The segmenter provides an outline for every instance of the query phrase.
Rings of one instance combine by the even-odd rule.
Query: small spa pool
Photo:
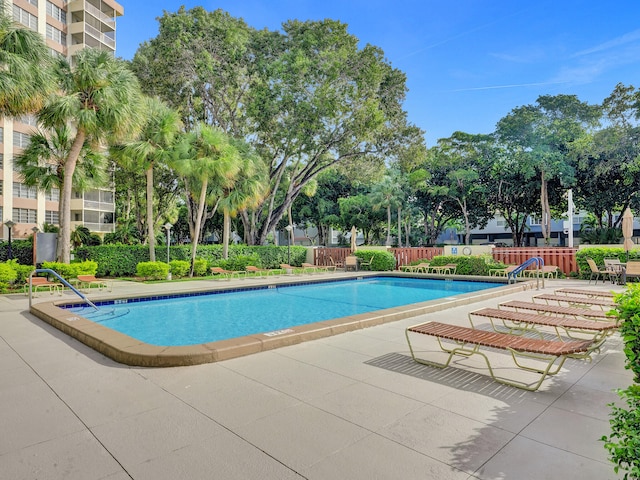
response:
[[[179,295],[144,301],[137,299],[98,303],[100,311],[96,312],[89,307],[69,308],[72,312],[151,345],[166,346],[177,346],[201,344],[259,333],[279,332],[292,327],[443,298],[451,298],[461,294],[497,287],[496,283],[408,278],[380,277],[297,285],[279,285],[265,288],[212,293],[195,296]]]
[[[491,283],[480,277],[467,280],[413,278],[405,274],[358,275],[351,277],[299,280],[283,278],[239,282],[204,291],[98,301],[98,312],[80,302],[59,301],[34,304],[30,310],[37,317],[117,362],[135,366],[154,367],[183,366],[220,361],[374,326],[529,289],[528,283],[509,285],[499,279]]]

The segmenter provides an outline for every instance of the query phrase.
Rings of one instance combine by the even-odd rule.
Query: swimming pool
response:
[[[298,321],[294,326],[282,328],[264,325],[262,329],[253,328],[249,334],[205,343],[182,345],[155,345],[110,328],[100,316],[92,320],[85,317],[86,309],[72,310],[82,305],[81,301],[63,300],[35,303],[30,308],[31,313],[42,320],[104,355],[120,363],[134,366],[153,367],[181,366],[215,362],[348,332],[501,296],[532,288],[532,282],[524,282],[511,285],[501,279],[492,280],[491,288],[463,293],[456,289],[459,283],[451,280],[437,280],[444,290],[441,299],[419,301],[417,288],[410,297],[411,303],[389,308],[380,309],[380,304],[362,303],[373,310],[336,317],[333,312],[330,319],[303,324]],[[223,284],[216,282],[184,282],[170,285],[171,290],[166,290],[167,284],[159,284],[156,293],[146,292],[143,296],[132,293],[116,298],[96,302],[103,314],[121,307],[130,310],[137,305],[152,304],[156,301],[174,301],[178,298],[178,304],[186,304],[187,297],[196,297],[196,306],[205,297],[223,297],[250,289],[253,293],[276,294],[278,289],[289,295],[299,286],[307,288],[312,284],[310,291],[321,290],[328,281],[338,288],[339,294],[344,294],[347,277],[360,281],[372,277],[407,279],[412,276],[401,273],[370,274],[358,272],[351,275],[328,274],[302,281],[293,277],[277,277],[266,279],[238,280]],[[316,310],[329,311],[326,304],[321,308],[309,308],[311,299],[305,297],[301,303],[296,302],[295,316],[298,320],[307,311]],[[163,310],[161,314],[149,317],[154,323],[153,330],[162,330],[172,317]],[[465,278],[473,281],[472,290],[486,282],[487,277]],[[216,309],[210,308],[202,311],[200,318],[212,317],[211,312]],[[222,323],[229,323],[238,315],[235,311]],[[368,298],[375,297],[377,303],[379,294],[368,294]],[[275,318],[281,315],[279,311],[270,315]],[[109,314],[116,320],[117,315]]]
[[[296,326],[432,300],[497,287],[495,283],[408,278],[373,277],[364,279],[354,279],[313,284],[283,285],[255,290],[246,290],[197,296],[180,296],[141,302],[105,302],[100,307],[101,311],[95,312],[88,307],[74,308],[69,310],[110,328],[149,344],[163,346],[176,346],[201,344],[259,333],[279,331]]]

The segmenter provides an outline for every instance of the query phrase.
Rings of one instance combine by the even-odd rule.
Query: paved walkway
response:
[[[214,364],[164,369],[133,368],[115,363],[28,314],[25,296],[0,296],[0,477],[4,479],[124,480],[269,479],[404,479],[564,479],[599,480],[616,478],[599,437],[610,432],[607,404],[617,399],[613,389],[629,385],[632,375],[625,369],[619,336],[612,337],[591,363],[569,359],[558,376],[547,379],[538,393],[526,392],[491,381],[480,363],[468,359],[443,371],[412,362],[404,336],[404,327],[431,319],[468,326],[466,312],[485,306],[496,306],[497,299]],[[150,285],[116,282],[114,294],[161,292],[203,287],[206,283],[192,282]],[[545,293],[562,286],[588,287],[585,281],[547,281]],[[508,295],[505,299],[530,299],[535,291]],[[500,353],[491,353],[499,369],[508,368]],[[46,294],[35,301],[49,301]]]

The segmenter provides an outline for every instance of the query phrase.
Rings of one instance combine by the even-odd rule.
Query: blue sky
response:
[[[382,48],[389,62],[407,75],[408,92],[405,106],[410,121],[425,131],[428,147],[458,130],[470,133],[491,133],[498,121],[516,107],[534,103],[539,95],[573,94],[590,103],[599,103],[610,94],[617,83],[638,86],[640,77],[640,0],[546,0],[525,2],[501,0],[261,0],[173,1],[119,0],[126,10],[117,22],[117,55],[127,59],[132,58],[140,43],[158,35],[158,18],[164,11],[175,12],[182,4],[187,7],[202,6],[208,10],[222,9],[237,17],[242,17],[252,28],[278,30],[283,22],[290,19],[306,20],[335,19],[348,24],[350,32],[364,44],[369,43]]]

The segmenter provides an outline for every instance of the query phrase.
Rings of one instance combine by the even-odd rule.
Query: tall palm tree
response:
[[[64,176],[64,163],[70,152],[73,142],[73,135],[69,126],[65,125],[60,127],[47,130],[39,129],[32,134],[29,145],[15,159],[15,163],[23,178],[23,183],[28,186],[34,186],[45,192],[62,188]],[[95,151],[85,142],[79,156],[77,166],[73,176],[73,189],[80,192],[103,185],[107,182],[108,178],[105,167],[106,163],[106,157]]]
[[[245,141],[232,139],[232,143],[236,148],[239,154],[240,168],[237,176],[219,186],[220,207],[223,212],[223,258],[227,260],[230,235],[231,217],[236,215],[239,211],[257,206],[267,194],[269,181],[265,163]]]
[[[127,67],[124,61],[114,58],[109,52],[86,48],[80,51],[74,59],[73,67],[63,62],[58,70],[61,91],[59,95],[52,96],[38,114],[40,123],[46,128],[59,128],[68,124],[72,126],[73,138],[71,147],[63,165],[63,184],[60,199],[60,227],[57,256],[59,261],[67,264],[70,260],[70,231],[71,213],[70,206],[73,175],[82,149],[87,141],[97,150],[104,142],[121,140],[135,134],[137,125],[140,90],[136,78]]]
[[[399,186],[392,177],[386,176],[382,181],[374,187],[370,196],[374,212],[375,211],[385,207],[387,214],[387,235],[385,245],[390,246],[391,244],[391,210],[401,203],[401,192]]]
[[[153,168],[159,162],[167,162],[170,158],[174,144],[178,134],[181,130],[182,126],[178,112],[172,109],[160,100],[152,97],[142,97],[143,123],[137,139],[112,149],[113,157],[129,166],[145,171],[146,183],[146,210],[147,234],[150,260],[155,262],[155,221],[153,213],[154,183]]]
[[[0,4],[0,116],[17,116],[22,114],[36,111],[41,108],[49,94],[55,87],[52,58],[44,40],[41,35],[13,21],[8,9],[3,0]]]
[[[197,207],[194,223],[190,225],[192,240],[191,276],[192,276],[205,208],[208,203],[214,203],[220,200],[214,192],[222,186],[231,184],[240,171],[240,157],[236,148],[231,145],[225,133],[204,123],[199,123],[194,130],[186,134],[184,140],[178,148],[178,158],[173,161],[174,169],[183,177],[188,194],[191,200]],[[214,194],[211,196],[210,187]]]

